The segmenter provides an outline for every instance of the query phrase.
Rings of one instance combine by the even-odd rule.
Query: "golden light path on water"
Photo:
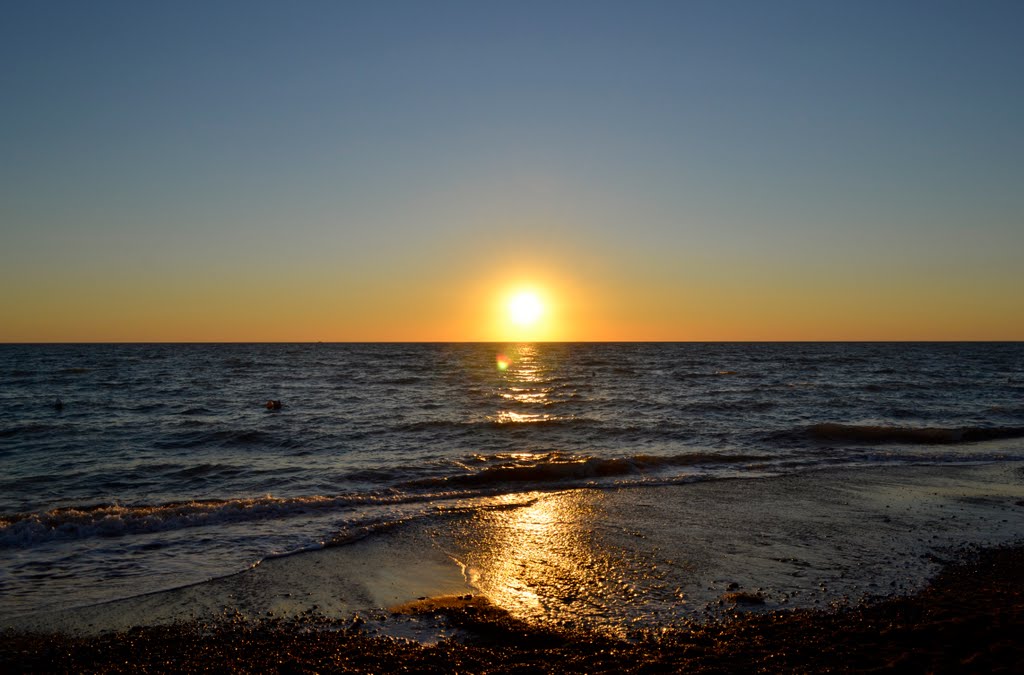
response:
[[[674,595],[664,582],[663,570],[643,555],[623,545],[613,543],[601,532],[603,517],[601,492],[592,490],[571,490],[557,493],[516,494],[505,497],[509,507],[481,510],[461,533],[457,546],[461,550],[456,558],[462,566],[466,581],[494,604],[520,619],[533,623],[552,623],[568,627],[586,627],[624,636],[633,620],[639,620],[647,611],[644,606],[645,597],[652,591]],[[533,499],[522,507],[524,498]]]
[[[550,402],[551,388],[546,380],[546,372],[540,361],[538,347],[529,343],[522,343],[499,353],[496,358],[496,365],[502,384],[497,394],[511,406],[522,405],[533,407],[544,406]],[[500,410],[490,419],[499,423],[527,423],[554,419],[554,415],[518,412],[513,410]]]
[[[660,570],[623,539],[623,532],[605,532],[608,520],[603,508],[604,494],[601,490],[579,489],[554,492],[526,492],[490,497],[488,507],[477,511],[456,535],[453,556],[462,567],[467,582],[496,605],[522,620],[571,626],[583,623],[621,636],[628,627],[622,621],[624,615],[643,611],[642,595],[659,585]],[[556,415],[534,411],[553,401],[552,377],[555,364],[542,362],[538,348],[530,343],[507,347],[497,355],[498,397],[506,403],[489,418],[500,424],[527,424],[559,419]],[[521,467],[550,460],[558,451],[540,453],[520,452],[504,454],[503,461]],[[567,464],[576,460],[566,457]]]

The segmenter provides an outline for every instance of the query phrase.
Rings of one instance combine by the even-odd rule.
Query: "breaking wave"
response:
[[[46,541],[135,535],[197,527],[251,522],[362,507],[428,502],[501,493],[511,490],[544,489],[563,483],[652,473],[664,468],[703,465],[710,467],[760,461],[765,458],[748,455],[719,455],[699,452],[664,457],[644,455],[614,458],[569,455],[553,452],[545,454],[514,453],[472,457],[443,469],[446,475],[407,480],[398,488],[383,489],[373,493],[358,493],[331,496],[277,497],[269,495],[252,498],[197,500],[150,505],[99,504],[64,507],[47,511],[0,516],[0,548],[29,546]],[[192,472],[216,470],[217,466],[199,465]]]
[[[716,465],[735,464],[763,460],[763,457],[747,455],[727,455],[696,452],[669,456],[636,455],[628,457],[610,458],[571,456],[555,453],[533,456],[501,455],[491,458],[474,458],[477,462],[491,465],[459,474],[422,479],[408,482],[409,486],[482,486],[506,483],[525,483],[546,484],[554,482],[617,477],[646,473],[669,467],[683,467],[699,465]]]
[[[208,525],[244,522],[289,516],[344,507],[369,502],[370,496],[327,496],[280,498],[270,496],[225,500],[201,500],[153,505],[130,506],[111,504],[65,507],[44,512],[0,516],[0,547],[22,546],[55,539],[79,539],[91,537],[109,537],[166,531]]]

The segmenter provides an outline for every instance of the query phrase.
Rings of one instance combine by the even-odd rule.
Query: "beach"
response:
[[[107,634],[92,638],[44,634],[3,634],[0,663],[6,672],[365,672],[479,672],[502,673],[561,672],[855,672],[896,670],[902,672],[1021,672],[1024,656],[1019,637],[1024,626],[1024,549],[986,550],[947,568],[926,588],[914,595],[843,609],[736,615],[722,622],[698,624],[662,636],[659,640],[626,642],[578,632],[544,630],[517,622],[494,610],[450,609],[438,615],[461,630],[462,639],[425,644],[364,634],[358,623],[271,619],[196,622]]]
[[[1015,669],[1023,656],[1015,637],[1024,625],[1024,465],[983,465],[820,471],[756,481],[748,479],[654,488],[580,489],[518,495],[484,509],[460,510],[457,504],[427,523],[406,524],[350,544],[269,560],[246,572],[176,590],[21,619],[4,639],[4,666],[15,671],[242,670],[381,672],[402,666],[411,672],[591,672],[614,669],[626,672],[856,670],[893,667],[949,672]]]
[[[714,669],[735,670],[744,659],[764,670],[854,669],[927,656],[939,670],[1010,663],[998,635],[1017,619],[1012,565],[1024,540],[1024,418],[1020,344],[478,344],[13,345],[0,349],[0,371],[9,374],[0,401],[10,412],[0,428],[0,626],[5,670],[391,670],[399,662],[413,671]],[[936,638],[935,620],[954,628],[984,624],[984,637]]]

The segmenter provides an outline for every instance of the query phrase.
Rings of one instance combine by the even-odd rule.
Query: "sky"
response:
[[[8,2],[0,9],[0,341],[955,340],[1024,340],[1024,4],[1017,2],[626,1],[406,2],[99,2]],[[533,289],[545,310],[531,327],[510,322],[504,303],[521,289]]]

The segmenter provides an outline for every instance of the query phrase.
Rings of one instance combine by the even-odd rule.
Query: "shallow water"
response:
[[[683,486],[734,477],[760,478],[831,467],[918,466],[1024,460],[1024,344],[546,344],[0,345],[0,501],[0,616],[115,599],[228,574],[278,554],[355,541],[391,524],[432,517],[455,504],[473,510],[503,496],[522,504],[527,493],[576,487]],[[266,410],[267,399],[282,400],[281,410]]]
[[[453,501],[431,514],[401,522],[352,543],[269,560],[244,572],[181,588],[71,610],[38,613],[0,621],[0,626],[85,634],[194,620],[277,617],[347,619],[356,614],[367,620],[360,630],[431,643],[453,634],[451,624],[438,615],[393,615],[392,609],[481,598],[535,627],[578,630],[619,638],[650,640],[675,629],[744,612],[841,606],[921,589],[943,563],[955,560],[973,547],[1024,543],[1024,463],[984,463],[825,469],[771,477],[600,489],[582,488],[515,493]]]

